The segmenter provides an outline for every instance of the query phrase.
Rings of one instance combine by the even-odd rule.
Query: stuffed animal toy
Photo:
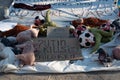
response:
[[[52,11],[48,10],[47,9],[46,16],[44,17],[45,19],[45,23],[43,25],[44,28],[51,27],[57,27],[56,23],[50,19],[50,12]]]
[[[114,30],[110,30],[109,32],[99,29],[95,28],[91,28],[90,30],[91,34],[92,32],[95,37],[95,45],[93,47],[92,51],[89,53],[92,53],[96,51],[99,47],[101,43],[106,43],[112,40],[112,38],[114,34]]]
[[[4,37],[13,36],[17,36],[18,33],[29,29],[30,27],[19,24],[17,24],[14,28],[7,31],[1,32],[0,33],[0,37]]]
[[[77,26],[82,24],[87,26],[94,27],[98,27],[103,24],[108,22],[108,20],[105,20],[93,17],[88,17],[90,18],[83,18],[77,19],[72,21],[71,23],[76,29]]]
[[[23,43],[27,41],[34,39],[32,38],[37,38],[38,37],[39,29],[32,28],[27,30],[26,30],[19,33],[16,37],[17,42],[19,43]]]
[[[115,27],[111,24],[107,23],[100,26],[102,27],[99,28],[88,28],[84,26],[80,25],[76,28],[78,30],[75,30],[75,34],[76,32],[75,36],[77,33],[77,39],[78,37],[81,46],[84,47],[92,47],[93,45],[93,48],[91,52],[89,53],[92,53],[96,51],[99,47],[101,43],[105,43],[110,41],[111,40],[113,35],[114,35]]]
[[[75,28],[74,31],[72,31],[75,37],[79,37],[79,35],[81,35],[87,28],[87,26],[83,25],[77,25],[79,26]]]
[[[5,37],[12,36],[16,37],[18,33],[19,33],[26,30],[30,29],[31,27],[34,28],[38,28],[38,26],[42,25],[44,22],[44,20],[40,20],[39,17],[40,16],[36,16],[34,21],[34,25],[28,26],[20,24],[18,24],[13,28],[7,31],[1,32],[0,30],[0,37]]]
[[[42,20],[38,17],[40,16],[36,16],[34,21],[34,25],[39,26],[43,24],[44,22],[43,18]]]
[[[53,21],[50,19],[50,12],[52,11],[48,10],[47,9],[46,13],[45,17],[44,15],[45,21],[42,26],[41,24],[39,27],[40,31],[39,35],[46,36],[47,31],[47,27],[57,27],[57,24]]]
[[[27,65],[33,66],[35,61],[34,49],[32,41],[28,41],[24,43],[19,45],[16,45],[16,47],[22,49],[22,53],[15,56],[21,61],[21,65],[20,63],[21,66],[24,65],[22,66]]]

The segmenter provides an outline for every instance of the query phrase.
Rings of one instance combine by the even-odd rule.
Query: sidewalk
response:
[[[70,74],[72,73],[68,74],[44,74],[46,73],[42,74],[43,73],[37,74],[0,74],[0,80],[119,80],[120,78],[120,72],[118,71],[111,71],[105,72],[107,71],[102,71],[100,72],[96,72],[82,73],[74,73]]]

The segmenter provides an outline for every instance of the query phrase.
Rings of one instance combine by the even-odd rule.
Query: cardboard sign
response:
[[[80,48],[79,41],[75,38],[61,38],[63,39],[59,38],[37,38],[39,39],[35,39],[34,42],[35,51],[36,61],[45,61],[60,60],[71,60],[78,59],[82,59],[81,49]]]
[[[55,37],[60,38],[64,38],[69,37],[69,31],[68,27],[48,27],[47,32],[47,37],[51,37],[54,38]]]

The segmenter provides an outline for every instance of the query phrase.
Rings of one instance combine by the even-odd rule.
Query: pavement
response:
[[[70,73],[58,74],[58,73],[56,74],[44,73],[28,74],[21,74],[5,73],[0,73],[0,80],[119,80],[120,78],[120,71],[98,71],[100,72],[96,71],[98,72],[94,72],[78,73]],[[9,7],[12,1],[13,0],[0,0],[0,20],[1,20],[5,19],[4,14],[4,9],[5,7]]]

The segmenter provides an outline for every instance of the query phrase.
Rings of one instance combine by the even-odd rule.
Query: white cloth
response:
[[[111,56],[112,56],[112,51],[116,46],[120,45],[120,33],[117,33],[112,41],[109,42],[99,47],[102,48]]]
[[[17,23],[15,22],[8,22],[0,21],[0,31],[5,31],[11,29],[17,25]]]
[[[98,55],[93,54],[89,54],[90,48],[86,49],[82,49],[82,53],[84,58],[84,60],[78,60],[73,62],[75,63],[71,64],[70,65],[69,60],[59,61],[41,62],[35,62],[37,63],[33,66],[25,66],[19,69],[15,68],[16,66],[13,65],[15,60],[14,53],[9,50],[11,49],[7,48],[6,51],[9,55],[9,57],[1,61],[0,62],[0,66],[3,66],[3,67],[1,68],[3,72],[12,71],[16,73],[37,73],[41,72],[54,73],[61,73],[78,72],[87,72],[92,71],[109,70],[120,70],[120,61],[114,61],[113,65],[110,67],[105,67],[97,61],[96,62]],[[57,3],[57,0],[49,1],[51,0],[47,1],[45,0],[45,3],[55,3],[56,5],[53,5],[51,6],[56,9],[51,9],[53,11],[52,14],[53,14],[51,17],[52,20],[56,21],[60,27],[64,27],[64,26],[68,25],[71,20],[81,17],[86,17],[93,16],[98,17],[104,19],[109,19],[113,20],[113,19],[117,18],[117,14],[113,12],[116,12],[116,7],[113,6],[113,0],[106,1],[104,0],[90,0],[86,1],[82,0],[69,0],[71,1],[66,0],[66,2],[59,2]],[[10,21],[10,25],[9,22],[4,24],[3,22],[0,22],[1,25],[0,30],[2,30],[4,31],[9,29],[13,27],[11,26],[14,25],[18,22],[20,23],[27,24],[31,24],[32,20],[33,22],[33,17],[37,16],[35,15],[40,15],[41,17],[41,13],[32,11],[24,10],[21,12],[22,10],[19,11],[18,9],[14,10],[11,5],[11,8],[9,9],[13,10],[10,12],[10,16],[13,16],[8,20],[5,21]],[[43,5],[44,1],[37,0],[40,2],[38,2],[34,0],[22,0],[23,3],[42,3]],[[109,43],[102,46],[100,47],[103,47],[108,46]],[[17,2],[21,2],[21,0],[16,0]],[[74,15],[76,14],[80,14],[76,17]],[[16,22],[15,24],[13,23],[11,25],[11,22]],[[111,44],[114,46],[116,46],[117,42],[115,45]],[[18,14],[23,14],[23,16]],[[66,3],[66,6],[63,5]],[[114,42],[110,42],[110,44],[112,43]],[[13,69],[17,69],[16,71]],[[60,4],[61,5],[58,5],[56,4]],[[108,49],[110,47],[106,48]],[[80,2],[80,6],[79,4]],[[6,65],[4,66],[2,65]],[[77,1],[79,2],[76,2]],[[88,3],[85,3],[86,2]]]
[[[0,57],[2,55],[3,57],[3,54],[5,59],[1,60],[0,63],[0,71],[3,72],[5,71],[6,72],[8,71],[6,70],[11,70],[7,68],[9,67],[9,64],[14,66],[14,67],[15,67],[16,70],[18,68],[16,67],[17,65],[16,66],[13,65],[15,65],[15,62],[18,61],[15,56],[15,55],[12,51],[10,47],[5,47],[1,53],[0,52]],[[12,67],[11,67],[11,68],[12,68]]]

